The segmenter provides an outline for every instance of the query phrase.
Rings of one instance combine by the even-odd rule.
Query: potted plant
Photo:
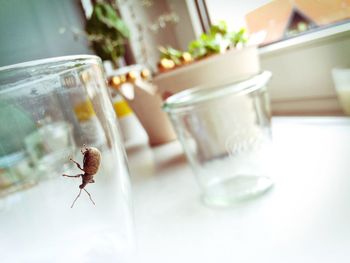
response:
[[[91,43],[92,47],[98,56],[105,60],[111,61],[117,67],[119,58],[123,56],[125,52],[125,44],[129,36],[129,32],[128,28],[118,14],[116,10],[112,5],[102,2],[96,2],[93,7],[93,11],[91,17],[87,21],[85,29],[89,40]]]
[[[244,29],[234,32],[228,31],[226,23],[224,21],[212,26],[207,34],[202,34],[200,38],[189,43],[188,50],[184,52],[179,51],[172,48],[160,48],[161,58],[158,65],[160,73],[154,78],[154,82],[158,89],[163,99],[182,90],[211,83],[218,83],[229,80],[233,82],[243,80],[260,73],[260,66],[257,47],[252,45],[248,45],[248,40]]]

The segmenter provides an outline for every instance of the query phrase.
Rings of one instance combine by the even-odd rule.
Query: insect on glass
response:
[[[74,162],[80,170],[82,170],[84,173],[76,175],[70,175],[64,174],[61,176],[76,178],[82,177],[82,183],[79,187],[80,189],[79,193],[73,202],[71,206],[71,208],[73,207],[76,201],[79,197],[83,189],[88,195],[92,203],[95,205],[95,203],[92,199],[91,195],[85,188],[86,185],[90,183],[95,183],[94,179],[94,175],[98,172],[101,160],[101,153],[97,148],[93,147],[87,147],[84,143],[84,147],[80,150],[84,157],[83,160],[83,168],[81,167],[79,163],[70,158],[70,161]]]

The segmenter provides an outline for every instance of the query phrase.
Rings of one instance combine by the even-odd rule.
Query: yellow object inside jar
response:
[[[119,101],[118,101],[113,104],[114,109],[116,113],[119,118],[126,116],[132,113],[132,111],[127,102],[123,100]]]
[[[91,100],[87,99],[87,100],[81,103],[77,104],[74,108],[74,110],[75,114],[79,121],[87,121],[91,119],[92,117],[96,115],[95,110],[94,112],[93,106]]]

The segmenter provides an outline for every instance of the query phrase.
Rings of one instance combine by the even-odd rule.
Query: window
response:
[[[272,1],[260,0],[239,1],[235,0],[205,0],[210,20],[213,24],[220,20],[225,20],[233,29],[246,26],[251,33],[265,32],[265,37],[260,49],[262,69],[271,71],[274,75],[269,87],[273,112],[277,114],[331,114],[341,114],[341,110],[338,102],[331,75],[331,70],[336,67],[350,67],[350,0],[276,0]]]
[[[247,27],[250,33],[256,33],[262,31],[266,31],[266,36],[263,44],[268,44],[293,37],[306,32],[326,28],[330,26],[348,22],[350,18],[350,0],[276,0],[274,1],[260,0],[240,1],[214,0],[206,0],[208,14],[213,24],[221,20],[225,20],[232,28]]]
[[[242,27],[246,25],[245,19],[245,15],[249,12],[271,1],[269,0],[248,0],[244,1],[238,0],[205,0],[211,22],[216,23],[221,20],[225,20],[230,27],[234,29]]]

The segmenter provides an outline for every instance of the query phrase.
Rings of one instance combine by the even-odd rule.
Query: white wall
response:
[[[169,45],[175,48],[180,48],[175,33],[174,25],[168,24],[164,29],[160,29],[157,33],[153,32],[150,27],[156,20],[161,15],[170,11],[169,7],[166,0],[152,1],[152,5],[148,7],[143,5],[141,1],[137,0],[132,0],[128,1],[121,1],[118,5],[122,18],[130,29],[131,35],[129,42],[135,59],[136,63],[146,65],[156,71],[156,66],[159,59],[159,52],[158,47]],[[143,42],[139,40],[143,38]]]
[[[167,0],[170,9],[177,13],[180,19],[179,19],[178,23],[174,25],[175,34],[176,36],[178,45],[181,50],[187,50],[189,43],[198,37],[199,37],[202,32],[202,30],[199,19],[196,9],[195,4],[193,0]]]
[[[188,43],[196,38],[196,35],[202,32],[198,33],[198,28],[199,20],[196,25],[196,20],[191,3],[194,0],[162,0],[152,1],[150,6],[144,6],[140,0],[132,0],[128,1],[119,1],[119,7],[122,17],[130,29],[131,33],[130,45],[137,64],[145,64],[154,70],[158,70],[156,66],[160,55],[158,48],[160,46],[170,46],[177,49],[183,50],[187,49]],[[166,27],[157,32],[153,32],[150,27],[161,15],[170,13],[175,12],[179,16],[179,21],[176,23],[167,23]],[[146,45],[144,45],[140,42],[140,38],[143,38]],[[141,25],[142,31],[138,30],[141,28],[137,25]]]

